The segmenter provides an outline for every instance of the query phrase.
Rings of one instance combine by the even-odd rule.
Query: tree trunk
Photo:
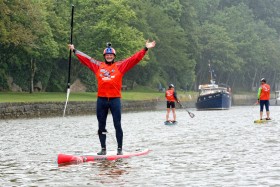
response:
[[[33,93],[34,91],[34,79],[36,68],[35,67],[35,63],[33,59],[34,58],[31,58],[30,65],[30,93]]]
[[[255,85],[257,73],[258,69],[256,68],[255,67],[255,72],[253,78],[252,77],[251,91],[256,91],[256,89],[257,85]]]
[[[278,70],[275,69],[274,72],[274,76],[273,80],[271,84],[274,90],[274,91],[278,91],[279,89],[279,82],[278,84],[279,80],[278,82],[279,78],[279,74]]]

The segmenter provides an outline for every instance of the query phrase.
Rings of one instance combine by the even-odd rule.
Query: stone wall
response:
[[[0,103],[0,119],[6,119],[27,118],[46,117],[59,116],[63,116],[64,107],[65,103],[63,102],[37,102],[35,103]],[[65,116],[82,115],[90,115],[95,114],[96,110],[96,102],[68,102]],[[131,111],[136,111],[155,110],[157,105],[157,101],[155,100],[153,101],[122,101],[122,109],[124,112]]]
[[[254,104],[254,102],[255,104],[257,100],[257,96],[255,95],[243,95],[233,94],[232,99],[232,105],[235,106],[246,106],[250,105],[249,106]]]

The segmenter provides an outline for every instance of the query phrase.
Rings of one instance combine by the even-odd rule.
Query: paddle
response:
[[[179,102],[178,102],[180,106],[186,110],[191,118],[195,117],[196,116],[185,108],[187,107],[185,107]]]
[[[65,115],[66,109],[70,93],[70,76],[71,68],[71,64],[72,58],[71,60],[72,52],[70,48],[69,53],[69,57],[68,62],[69,60],[68,72],[68,76],[67,91],[66,101],[63,114],[63,118]],[[71,20],[71,27],[70,40],[70,44],[74,43],[72,41],[73,36],[72,38],[73,34],[73,25],[74,9],[74,5],[72,5]]]

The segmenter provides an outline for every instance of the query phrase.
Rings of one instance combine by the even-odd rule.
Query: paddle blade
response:
[[[66,108],[67,108],[67,104],[69,99],[70,91],[70,85],[69,88],[67,90],[66,100],[63,113],[63,118],[65,116]]]
[[[189,116],[192,118],[196,117],[195,116],[194,114],[188,111]]]

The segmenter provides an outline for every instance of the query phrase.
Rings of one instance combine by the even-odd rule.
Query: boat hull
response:
[[[197,100],[196,105],[197,110],[226,110],[230,108],[231,106],[231,96],[229,93],[223,92],[225,93],[216,93],[204,95],[200,95]]]

